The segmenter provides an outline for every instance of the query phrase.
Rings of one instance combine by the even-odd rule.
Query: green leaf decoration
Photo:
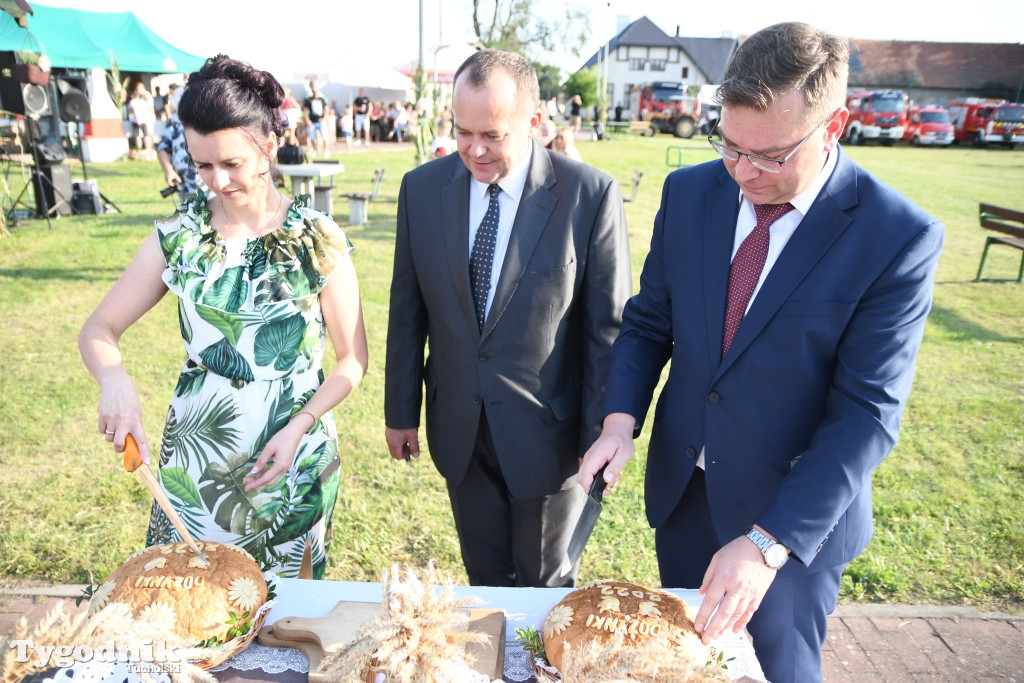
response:
[[[246,381],[253,381],[254,377],[248,361],[242,356],[228,339],[224,339],[202,350],[199,355],[206,367],[217,374],[228,378]]]
[[[203,304],[221,309],[230,313],[237,313],[247,298],[249,283],[243,278],[244,270],[242,266],[225,269],[222,276],[212,283],[203,296]]]
[[[302,500],[297,504],[288,506],[287,510],[283,512],[283,517],[270,540],[272,544],[279,545],[302,537],[320,519],[330,514],[335,504],[340,480],[340,463],[336,461],[321,477],[313,482],[306,493],[296,492],[292,500]]]
[[[230,425],[239,417],[239,410],[231,398],[225,396],[216,401],[194,401],[190,403],[186,412],[179,416],[169,413],[164,435],[165,443],[163,448],[169,456],[171,450],[177,451],[185,463],[196,462],[201,466],[192,469],[201,471],[207,467],[211,457],[221,458],[237,450],[241,444],[239,431]],[[165,455],[162,449],[161,462],[166,463]]]
[[[174,394],[177,397],[181,398],[198,394],[201,390],[207,376],[207,371],[201,367],[197,367],[183,371],[179,377]]]
[[[256,332],[254,342],[255,361],[257,365],[266,366],[273,364],[275,370],[282,371],[291,368],[295,363],[297,356],[297,350],[300,345],[305,329],[305,321],[301,314],[297,313],[280,321],[261,326]]]
[[[259,519],[256,515],[258,505],[265,497],[260,491],[245,491],[243,480],[251,468],[251,461],[247,453],[230,453],[224,462],[214,462],[209,465],[200,480],[199,491],[205,507],[213,513],[214,521],[220,528],[238,535],[264,531],[272,526],[273,520]]]
[[[249,279],[254,282],[263,276],[267,269],[268,265],[268,259],[262,238],[258,244],[253,247],[248,258],[249,264]]]
[[[242,322],[236,317],[224,311],[197,303],[196,306],[196,311],[199,317],[214,327],[229,341],[232,346],[236,346],[241,335],[243,327]]]
[[[321,321],[315,319],[309,321],[306,325],[303,337],[296,351],[297,353],[308,359],[313,359],[323,347],[325,340],[325,331],[324,326]]]
[[[276,384],[278,391],[277,395],[269,402],[265,427],[258,437],[250,446],[250,456],[254,461],[262,451],[266,444],[279,430],[285,426],[298,409],[297,402],[293,396],[294,390],[294,385],[291,379],[286,378]]]
[[[182,339],[189,344],[192,340],[193,332],[190,321],[188,317],[187,312],[184,306],[184,299],[180,298],[178,300],[178,310],[179,326]]]
[[[202,509],[202,503],[198,489],[192,479],[185,470],[179,467],[167,467],[160,470],[161,479],[168,492],[190,507]]]

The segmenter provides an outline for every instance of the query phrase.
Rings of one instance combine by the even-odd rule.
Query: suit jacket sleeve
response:
[[[608,183],[600,197],[594,197],[600,204],[591,241],[588,247],[587,266],[582,292],[584,331],[583,343],[584,371],[583,413],[580,458],[599,435],[604,414],[603,404],[607,383],[610,350],[620,330],[623,309],[632,291],[632,279],[627,227],[621,192],[615,183]]]
[[[826,412],[811,439],[809,448],[796,459],[775,496],[757,517],[758,524],[778,535],[798,560],[807,564],[816,557],[845,513],[859,503],[870,506],[871,477],[876,467],[889,455],[897,440],[902,414],[911,388],[917,354],[932,301],[933,278],[944,235],[943,226],[936,221],[922,226],[858,303],[836,351],[836,363],[826,401]],[[844,555],[858,555],[870,536],[870,527],[859,534],[847,534],[851,546]]]
[[[665,229],[665,218],[670,184],[666,182],[663,191],[661,207],[656,215],[650,248],[641,272],[639,292],[628,301],[620,333],[614,343],[602,415],[619,412],[632,415],[636,420],[634,438],[639,436],[662,371],[671,356],[673,345],[673,335],[671,301],[666,293],[664,254],[662,245]]]
[[[425,347],[427,332],[427,313],[416,275],[410,248],[407,186],[404,178],[399,193],[392,282],[391,286],[385,374],[385,426],[397,429],[419,427],[421,409]]]

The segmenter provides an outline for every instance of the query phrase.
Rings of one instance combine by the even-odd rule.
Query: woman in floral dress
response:
[[[287,201],[275,185],[273,164],[283,127],[278,111],[285,93],[273,75],[219,54],[190,77],[178,108],[190,155],[211,196],[201,193],[183,203],[172,217],[161,221],[82,329],[78,341],[85,364],[100,384],[98,428],[120,453],[129,432],[137,440],[144,462],[158,452],[163,488],[195,538],[241,545],[268,570],[295,577],[306,560],[314,578],[323,578],[333,509],[340,482],[336,426],[331,412],[359,383],[367,368],[367,351],[357,281],[346,236],[329,217],[308,207],[304,200]],[[172,398],[159,448],[145,438],[139,396],[122,362],[119,340],[125,331],[170,291],[177,297],[180,329],[187,357]],[[161,510],[154,505],[146,544],[178,541],[177,534]],[[320,363],[329,338],[337,360],[326,378]]]

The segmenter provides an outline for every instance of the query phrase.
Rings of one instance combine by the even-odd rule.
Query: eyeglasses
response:
[[[725,159],[731,161],[737,161],[742,157],[746,157],[749,163],[761,171],[777,174],[781,172],[782,165],[796,154],[809,139],[818,130],[837,113],[833,112],[820,124],[814,128],[784,157],[780,159],[754,154],[743,153],[712,138],[720,120],[716,119],[714,124],[708,135],[708,141],[712,148]]]

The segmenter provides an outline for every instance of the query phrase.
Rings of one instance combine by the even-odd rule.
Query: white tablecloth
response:
[[[454,590],[459,597],[474,597],[479,599],[478,607],[503,608],[506,614],[506,642],[504,678],[511,681],[525,681],[532,677],[532,667],[528,656],[515,638],[515,630],[532,626],[539,631],[549,610],[573,589],[506,588],[457,586]],[[267,625],[285,617],[317,618],[328,614],[339,601],[379,602],[381,598],[381,584],[328,581],[311,581],[296,579],[279,579],[276,584],[276,602],[267,619]],[[746,634],[730,635],[715,643],[730,661],[728,668],[729,675],[735,678],[745,675],[757,680],[764,678],[753,651],[752,645]],[[696,590],[669,590],[695,608],[700,606],[701,597]],[[236,657],[225,665],[240,668]],[[278,650],[282,648],[265,648],[255,645],[248,649]]]

